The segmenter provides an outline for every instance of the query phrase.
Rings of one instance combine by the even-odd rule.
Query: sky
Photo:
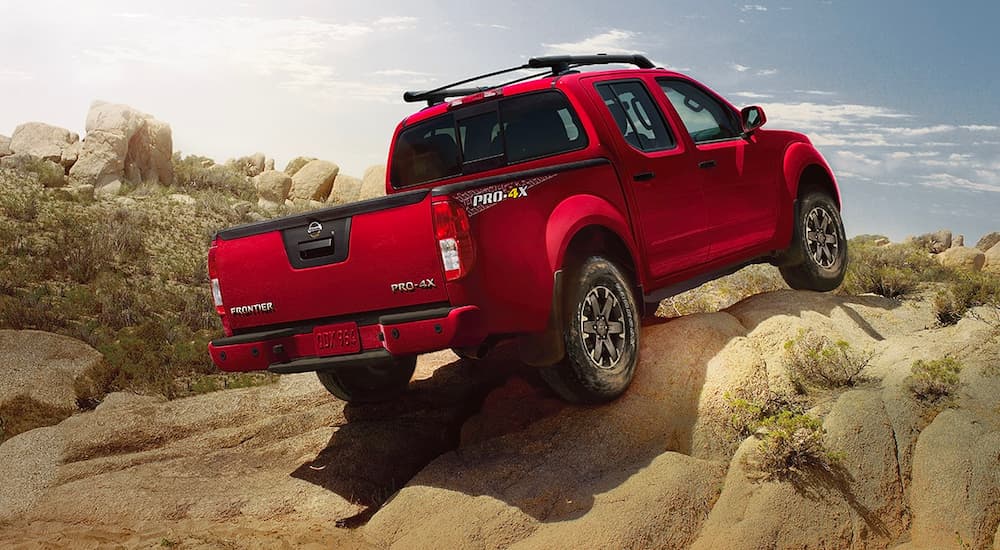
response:
[[[279,168],[294,156],[307,155],[335,161],[347,174],[360,175],[369,164],[384,163],[394,126],[417,107],[401,102],[402,92],[516,65],[537,54],[643,52],[657,64],[685,72],[739,105],[763,105],[769,120],[766,127],[805,131],[828,160],[841,186],[848,234],[881,233],[894,239],[947,227],[974,243],[983,233],[1000,229],[1000,37],[1000,2],[969,0],[957,3],[886,0],[754,0],[750,2],[639,0],[631,2],[456,1],[174,0],[167,2],[104,0],[0,0],[0,133],[9,136],[17,124],[34,119],[83,133],[88,106],[96,99],[127,104],[172,124],[175,150],[223,160],[260,151],[276,159]]]

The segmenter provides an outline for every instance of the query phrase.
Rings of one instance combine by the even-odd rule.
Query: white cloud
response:
[[[747,99],[767,99],[775,97],[770,94],[757,93],[753,92],[745,91],[740,92],[735,92],[728,95],[746,98]]]
[[[743,12],[765,12],[769,9],[767,7],[759,4],[745,4],[739,9]]]
[[[738,72],[744,72],[748,71],[752,68],[751,67],[736,63],[733,63],[730,65],[732,69]]]
[[[599,53],[618,54],[637,53],[633,47],[634,41],[639,33],[620,29],[614,29],[589,37],[576,42],[550,43],[543,43],[542,47],[546,49],[546,54],[592,54]]]
[[[896,127],[885,128],[884,130],[891,134],[900,135],[908,137],[923,136],[954,131],[957,127],[950,125],[943,125],[938,125],[923,127],[912,128]]]
[[[375,71],[371,74],[379,76],[398,77],[423,77],[430,76],[429,73],[404,69],[386,69]]]
[[[779,72],[778,69],[772,68],[768,68],[766,69],[762,69],[757,72],[758,77],[759,76],[771,76],[776,74]]]
[[[133,19],[145,18],[151,15],[147,13],[127,12],[120,12],[111,14],[112,17],[120,18]]]
[[[969,131],[979,132],[983,132],[996,131],[1000,130],[1000,126],[992,125],[964,125],[959,127]]]
[[[832,91],[816,90],[811,90],[797,89],[793,92],[800,93],[809,95],[824,96],[832,96],[838,94]]]
[[[381,29],[398,30],[402,30],[414,28],[419,20],[417,17],[407,16],[386,16],[376,19],[372,24],[372,25]]]
[[[473,27],[484,28],[489,28],[501,30],[509,30],[512,28],[506,25],[493,23],[489,24],[485,23],[473,23]]]
[[[924,176],[919,176],[920,184],[929,187],[944,189],[962,189],[976,191],[996,192],[1000,194],[1000,186],[974,181],[963,177],[948,173],[937,173]]]

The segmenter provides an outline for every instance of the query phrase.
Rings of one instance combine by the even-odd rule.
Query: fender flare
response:
[[[554,273],[563,267],[567,250],[573,238],[583,229],[589,226],[599,226],[611,231],[627,246],[630,257],[636,262],[638,258],[636,246],[633,240],[629,224],[624,215],[606,200],[594,195],[575,195],[564,200],[555,207],[550,215],[546,225],[545,236],[546,252],[550,270]],[[638,275],[640,275],[638,265],[631,265]]]
[[[821,168],[832,183],[834,198],[839,208],[841,204],[840,190],[832,171],[825,159],[812,144],[805,142],[796,142],[786,148],[783,160],[783,176],[789,200],[795,200],[798,194],[798,186],[804,172],[810,165],[816,165]]]

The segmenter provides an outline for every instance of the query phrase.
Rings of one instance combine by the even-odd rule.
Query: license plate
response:
[[[319,327],[315,327],[313,332],[316,346],[316,355],[323,356],[340,355],[361,352],[361,345],[357,323],[342,323]]]

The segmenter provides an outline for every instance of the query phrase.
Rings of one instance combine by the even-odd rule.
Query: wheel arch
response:
[[[785,154],[783,169],[783,174],[789,198],[793,200],[799,198],[801,190],[810,189],[820,189],[830,194],[839,209],[842,205],[840,191],[829,165],[818,151],[809,143],[797,142],[788,147]]]

